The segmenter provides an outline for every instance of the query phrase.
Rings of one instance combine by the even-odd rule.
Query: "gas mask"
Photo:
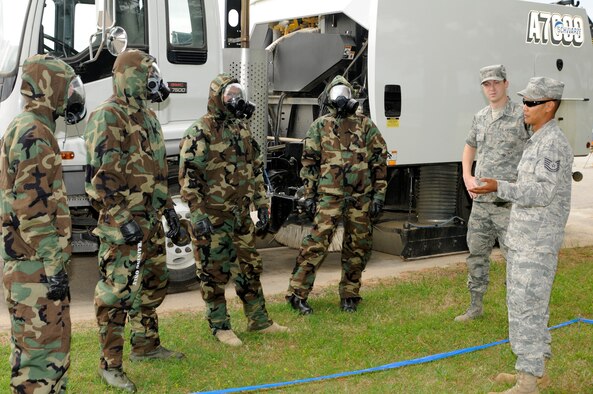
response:
[[[254,104],[246,100],[245,99],[244,89],[240,83],[231,83],[224,88],[223,95],[223,103],[227,110],[233,114],[237,119],[249,119],[253,114],[256,108]]]
[[[329,94],[329,101],[332,106],[336,109],[339,116],[346,117],[355,113],[358,107],[359,103],[355,100],[351,98],[351,93],[350,88],[344,85],[336,85],[330,89]]]
[[[66,107],[64,116],[66,124],[71,125],[78,123],[85,118],[87,112],[85,104],[85,92],[83,84],[79,76],[76,76],[70,83],[68,87],[68,95],[66,103]]]
[[[152,63],[147,82],[148,98],[151,102],[158,103],[165,101],[168,97],[170,93],[170,89],[169,89],[167,84],[163,81],[160,70],[156,63]]]

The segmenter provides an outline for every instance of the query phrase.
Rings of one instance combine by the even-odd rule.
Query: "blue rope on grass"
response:
[[[502,340],[486,344],[423,357],[419,358],[395,362],[376,367],[333,374],[322,376],[283,382],[265,384],[253,386],[248,386],[218,390],[203,392],[196,392],[192,394],[219,394],[270,389],[287,386],[315,382],[325,380],[345,377],[373,372],[399,368],[401,367],[426,363],[476,351],[485,349],[509,342],[507,339]],[[548,328],[552,330],[580,322],[589,324],[593,324],[593,320],[578,318]]]

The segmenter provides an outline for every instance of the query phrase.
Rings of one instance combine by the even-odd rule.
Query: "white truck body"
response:
[[[488,104],[481,91],[478,71],[483,65],[504,64],[508,73],[510,99],[517,102],[521,100],[515,93],[524,88],[529,78],[535,76],[547,76],[565,82],[564,98],[558,114],[561,126],[571,142],[576,155],[587,154],[586,143],[590,138],[593,121],[593,104],[589,100],[593,95],[593,50],[586,11],[581,8],[536,3],[514,0],[498,0],[495,5],[487,0],[423,1],[347,0],[301,0],[297,2],[278,0],[254,0],[251,5],[250,18],[252,26],[312,16],[344,14],[368,31],[368,85],[371,117],[381,130],[390,151],[397,151],[397,164],[408,165],[431,163],[459,162],[473,115]],[[398,122],[384,114],[384,85],[400,85],[402,106]],[[304,50],[299,55],[306,61],[316,62]],[[558,35],[553,26],[557,23],[566,30]],[[562,59],[563,67],[561,71],[556,66],[557,59]]]
[[[346,73],[348,79],[359,83],[360,99],[368,114],[380,129],[392,156],[389,162],[390,181],[386,199],[387,219],[375,233],[375,249],[402,255],[409,258],[465,250],[465,224],[472,206],[461,180],[461,156],[474,114],[488,104],[480,88],[479,69],[486,65],[503,64],[507,68],[510,100],[521,102],[516,93],[524,88],[531,77],[545,76],[564,81],[565,89],[557,119],[577,155],[588,154],[587,145],[593,126],[593,54],[589,21],[584,9],[571,6],[543,4],[516,0],[395,1],[379,0],[301,0],[297,2],[278,0],[252,0],[250,10],[251,48],[267,48],[270,52],[270,103],[277,106],[276,142],[304,137],[308,126],[317,115],[317,96],[334,75]],[[290,193],[286,190],[280,190],[278,198]]]

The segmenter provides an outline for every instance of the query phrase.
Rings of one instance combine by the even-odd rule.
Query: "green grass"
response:
[[[226,348],[214,340],[201,313],[161,314],[161,337],[165,346],[186,352],[187,360],[166,362],[160,361],[133,363],[127,361],[129,346],[125,350],[125,369],[143,393],[184,393],[281,382],[362,369],[488,343],[508,338],[504,280],[504,262],[494,262],[491,271],[491,285],[485,299],[486,317],[466,324],[453,323],[453,317],[463,311],[467,304],[466,273],[463,265],[448,269],[435,269],[409,274],[401,278],[364,283],[363,292],[364,301],[355,315],[339,312],[336,288],[316,291],[309,300],[316,313],[302,318],[289,310],[282,297],[268,297],[268,308],[272,319],[290,327],[292,332],[267,336],[248,332],[238,301],[230,302],[233,327],[246,345],[238,349]],[[509,387],[492,383],[489,378],[502,371],[513,372],[515,359],[507,343],[484,350],[424,364],[307,384],[284,387],[275,391],[285,393],[485,393],[493,390],[500,391]],[[593,326],[581,323],[553,331],[553,357],[547,365],[553,384],[543,393],[593,393]],[[593,319],[593,247],[562,250],[552,297],[550,326],[581,316]],[[99,349],[94,326],[77,327],[73,335],[69,393],[110,393],[96,375]],[[8,388],[9,369],[6,361],[0,372],[0,387]],[[1,338],[3,344],[0,348],[0,359],[7,360],[10,351],[5,338]]]

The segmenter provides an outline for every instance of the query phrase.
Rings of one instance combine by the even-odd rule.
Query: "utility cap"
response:
[[[481,84],[487,81],[494,80],[501,81],[506,80],[506,68],[502,65],[490,65],[492,66],[487,66],[480,69]]]
[[[535,100],[547,99],[560,100],[562,97],[564,87],[564,83],[551,78],[543,77],[534,77],[529,80],[526,88],[518,93],[518,95],[524,97]]]

